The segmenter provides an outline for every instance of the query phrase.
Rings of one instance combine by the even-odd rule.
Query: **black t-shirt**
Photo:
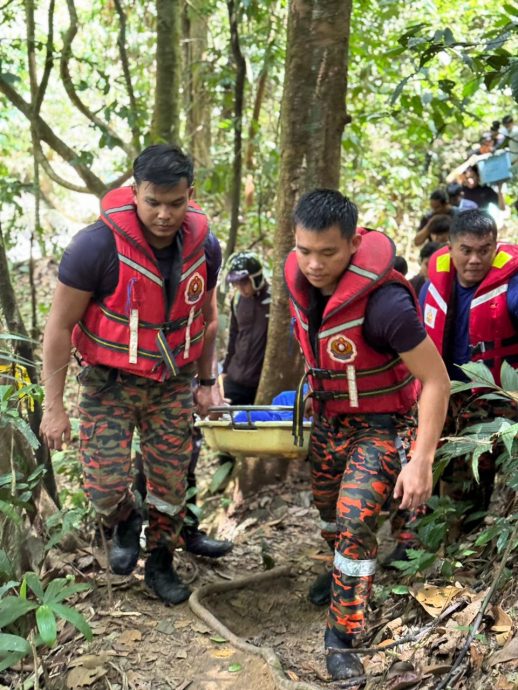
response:
[[[58,277],[61,282],[70,287],[81,290],[94,293],[94,299],[102,299],[114,292],[118,282],[119,262],[113,233],[103,221],[99,221],[79,231],[74,237],[64,253],[59,268]],[[181,249],[179,245],[182,236],[178,234],[172,244],[162,249],[151,248],[159,265],[165,284],[166,294],[170,294],[169,287],[172,276],[180,270]],[[219,242],[210,232],[204,246],[207,265],[207,290],[211,290],[215,287],[222,260]]]
[[[411,295],[403,285],[396,283],[389,283],[375,290],[368,300],[363,327],[363,336],[370,346],[378,351],[386,353],[403,353],[411,350],[421,343],[426,337],[426,332],[418,314]],[[330,296],[324,296],[318,289],[311,287],[309,315],[309,336],[315,352],[316,337],[322,321],[323,313]]]
[[[474,188],[463,186],[464,198],[477,204],[480,209],[487,208],[491,203],[498,206],[498,200],[499,200],[497,192],[488,185],[479,185]]]

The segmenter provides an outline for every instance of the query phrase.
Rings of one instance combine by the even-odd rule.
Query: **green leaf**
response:
[[[511,366],[508,362],[504,360],[501,369],[500,373],[502,386],[503,389],[510,392],[518,392],[518,371]]]
[[[36,611],[36,620],[39,633],[44,643],[50,647],[51,647],[55,644],[57,637],[57,631],[56,620],[53,612],[48,605],[41,605]]]
[[[36,602],[10,595],[3,598],[0,602],[0,629],[4,628],[13,622],[35,609],[38,605]]]
[[[470,379],[470,380],[476,383],[493,388],[497,387],[492,373],[488,367],[481,362],[471,362],[460,366],[460,368]]]
[[[28,654],[25,652],[13,652],[4,657],[0,662],[0,672],[4,671],[19,662],[23,657]]]
[[[52,603],[48,605],[54,613],[59,617],[62,618],[70,623],[83,634],[87,640],[92,640],[92,631],[88,623],[82,614],[78,611],[70,607],[57,603]]]
[[[90,589],[90,585],[86,583],[77,583],[68,584],[69,581],[63,578],[59,578],[50,582],[45,592],[44,599],[44,603],[49,604],[56,602],[60,602],[77,593]]]
[[[226,639],[220,636],[215,635],[208,638],[212,641],[219,644],[226,643],[227,641]]]
[[[405,585],[395,585],[391,590],[392,593],[398,595],[405,595],[409,593],[409,587]]]
[[[241,664],[237,663],[236,663],[229,665],[228,670],[229,672],[234,673],[240,672],[242,669],[242,668]]]
[[[223,483],[230,473],[233,467],[233,462],[226,462],[221,466],[220,466],[213,476],[209,489],[209,493],[215,493]]]
[[[518,435],[518,423],[516,423],[506,429],[500,434],[499,438],[504,444],[510,457],[512,455],[513,447]]]
[[[4,633],[0,633],[0,652],[19,652],[25,654],[30,653],[31,649],[30,645],[27,640],[19,636]]]
[[[0,500],[0,512],[4,513],[9,519],[17,525],[20,525],[22,521],[22,517],[16,510],[13,505],[3,500]]]
[[[0,598],[8,591],[13,588],[17,587],[20,583],[17,581],[11,580],[0,586]]]
[[[24,579],[29,587],[31,589],[41,602],[44,598],[44,592],[43,587],[36,573],[30,571],[25,574]]]

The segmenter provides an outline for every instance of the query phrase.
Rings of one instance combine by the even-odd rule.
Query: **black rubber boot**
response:
[[[317,606],[329,605],[331,598],[331,588],[333,571],[329,569],[329,571],[318,576],[314,581],[310,587],[308,596],[311,603]]]
[[[352,638],[339,636],[336,632],[330,629],[326,629],[325,633],[326,665],[328,672],[331,676],[333,681],[344,680],[364,675],[364,667],[358,655],[353,652],[341,653],[337,651],[326,653],[329,648],[337,650],[348,650],[352,649]]]
[[[199,529],[198,525],[188,526],[183,528],[182,533],[185,543],[185,550],[193,554],[215,559],[222,557],[231,551],[233,547],[233,543],[228,540],[219,540],[210,538],[205,532]]]
[[[135,567],[140,553],[140,537],[142,525],[142,516],[134,509],[128,519],[117,524],[113,532],[113,536],[109,559],[111,569],[115,574],[122,575],[129,575]]]
[[[165,603],[175,605],[180,603],[189,598],[191,591],[189,587],[185,585],[175,571],[172,564],[172,555],[166,547],[158,547],[150,552],[145,565],[145,582],[150,589]]]

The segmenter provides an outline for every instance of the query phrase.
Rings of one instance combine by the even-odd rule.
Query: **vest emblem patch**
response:
[[[204,291],[204,280],[202,276],[198,273],[194,273],[191,277],[186,287],[185,293],[185,297],[186,303],[191,305],[195,304],[202,298]]]
[[[353,341],[342,335],[338,335],[333,337],[328,341],[327,350],[328,355],[335,361],[342,363],[349,362],[353,362],[357,355],[357,350]]]
[[[434,329],[438,310],[434,307],[429,304],[425,305],[424,317],[424,321],[427,326]]]

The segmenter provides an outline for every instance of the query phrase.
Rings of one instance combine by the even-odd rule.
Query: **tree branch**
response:
[[[135,149],[135,155],[140,148],[140,131],[137,124],[138,106],[133,87],[126,46],[126,17],[120,0],[113,0],[119,17],[120,29],[117,42],[125,81],[131,109],[133,116],[133,120],[130,124],[133,137],[133,145]]]
[[[95,115],[80,98],[73,84],[69,68],[69,63],[72,56],[72,43],[76,34],[78,29],[77,14],[73,0],[67,0],[67,4],[70,18],[70,24],[63,38],[63,47],[60,62],[60,75],[66,92],[74,106],[89,120],[95,125],[105,134],[114,140],[119,147],[131,158],[134,154],[133,148],[124,143],[120,136],[105,122]]]
[[[80,162],[78,154],[66,144],[63,140],[59,138],[40,115],[36,115],[35,121],[40,138],[45,142],[68,163],[74,168],[79,176],[84,181],[89,193],[100,196],[105,193],[107,188],[103,181],[94,174],[87,166]],[[0,73],[0,92],[4,94],[13,105],[29,120],[31,119],[32,108],[9,83]]]
[[[57,174],[46,157],[41,146],[41,143],[37,137],[33,143],[34,153],[38,163],[43,169],[49,178],[61,186],[72,191],[82,193],[90,193],[89,189],[72,183]]]
[[[44,70],[41,81],[38,87],[35,99],[33,105],[34,113],[39,114],[48,83],[53,64],[54,45],[53,44],[53,25],[55,0],[50,1],[48,13],[48,23],[47,44],[45,61],[44,66]]]

